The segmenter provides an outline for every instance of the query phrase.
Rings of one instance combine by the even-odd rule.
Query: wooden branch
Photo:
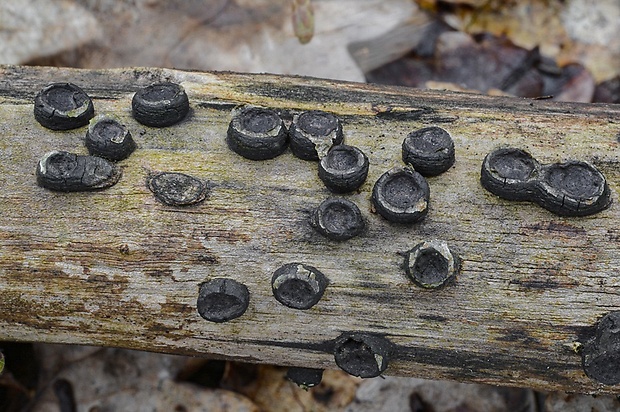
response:
[[[361,331],[385,336],[394,346],[386,374],[582,392],[617,393],[619,387],[601,385],[584,374],[576,347],[590,337],[602,316],[620,306],[620,214],[618,206],[620,106],[572,104],[438,92],[280,76],[189,72],[158,69],[84,70],[4,66],[0,68],[0,339],[99,345],[319,368],[334,368],[333,343],[343,331]],[[287,120],[301,110],[318,109],[333,112],[343,120],[345,141],[362,149],[370,159],[369,177],[358,193],[345,196],[360,207],[368,228],[361,236],[342,242],[329,241],[314,231],[308,223],[311,211],[330,194],[317,176],[317,163],[297,159],[289,151],[270,161],[249,161],[230,151],[224,141],[232,109],[243,103],[277,108]],[[129,127],[139,148],[120,164],[124,176],[110,189],[86,193],[57,193],[36,186],[35,167],[41,156],[54,149],[86,153],[83,143],[86,128],[58,133],[41,127],[33,117],[33,97],[42,86],[59,80],[79,84],[93,98],[96,112],[116,115]],[[479,183],[481,162],[487,153],[503,144],[526,149],[543,163],[575,159],[593,162],[607,176],[614,202],[608,210],[583,218],[558,217],[532,203],[502,200],[483,189]],[[401,143],[408,132],[428,125],[441,125],[454,136],[457,162],[447,173],[428,179],[431,192],[429,214],[420,224],[392,225],[370,210],[371,185],[388,169],[401,164]],[[424,290],[411,283],[404,274],[402,253],[423,240],[445,240],[463,259],[455,284],[440,290]],[[137,89],[160,79],[181,83],[190,97],[191,115],[178,125],[159,129],[142,126],[131,117],[131,98]],[[310,310],[294,310],[281,305],[272,295],[270,280],[274,270],[289,262],[302,262],[319,268],[331,281],[321,301]],[[195,307],[200,283],[215,277],[229,277],[246,284],[250,292],[249,308],[243,316],[226,323],[212,323],[200,317]],[[210,181],[211,188],[206,202],[187,208],[166,206],[155,199],[145,182],[148,172],[179,171]]]

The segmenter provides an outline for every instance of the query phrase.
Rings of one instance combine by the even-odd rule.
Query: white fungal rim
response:
[[[315,273],[311,270],[306,268],[301,264],[297,264],[296,267],[295,273],[288,272],[280,275],[274,280],[273,285],[273,289],[277,289],[281,286],[287,281],[296,279],[304,281],[309,284],[315,293],[319,293],[321,289]]]
[[[38,165],[40,173],[44,175],[47,173],[47,167],[48,159],[53,156],[62,152],[55,150],[54,151],[50,151],[45,154],[44,155],[40,160]]]
[[[293,120],[293,124],[295,125],[295,129],[300,135],[308,140],[313,144],[316,151],[319,159],[322,160],[326,156],[329,151],[334,145],[338,137],[338,133],[340,121],[334,114],[334,116],[336,119],[336,127],[327,135],[321,136],[317,136],[310,133],[302,129],[297,126],[299,117],[305,113],[303,113],[294,115]]]
[[[88,132],[90,134],[94,134],[96,125],[101,122],[113,122],[122,128],[122,133],[118,136],[113,137],[110,141],[113,143],[120,144],[124,142],[129,133],[128,128],[123,124],[118,116],[111,114],[99,114],[91,119],[89,123]]]
[[[258,109],[268,111],[273,109],[266,108],[261,106],[247,105],[242,107],[233,109],[232,114],[231,127],[237,132],[242,134],[247,137],[265,139],[269,139],[279,140],[281,131],[283,127],[283,123],[281,119],[273,128],[265,132],[259,133],[250,131],[246,129],[242,126],[242,119],[240,115],[243,111],[250,109]]]
[[[428,202],[425,198],[424,193],[418,201],[411,205],[405,208],[401,208],[394,205],[384,196],[383,191],[379,191],[379,195],[381,202],[381,206],[385,209],[395,214],[408,214],[421,213],[425,211],[428,206]],[[391,169],[383,175],[380,179],[382,179],[385,175],[385,180],[393,178],[396,174],[406,173],[407,169],[408,170],[416,171],[413,169],[408,169],[408,167],[400,168],[401,167],[396,167]]]
[[[456,273],[456,264],[454,256],[448,246],[447,242],[440,240],[431,240],[429,241],[425,241],[418,245],[410,252],[409,259],[409,271],[413,274],[413,266],[420,255],[429,250],[433,250],[439,253],[448,263],[447,277],[439,282],[426,284],[423,287],[437,287],[442,285]]]

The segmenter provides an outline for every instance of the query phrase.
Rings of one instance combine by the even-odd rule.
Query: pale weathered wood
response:
[[[335,368],[330,343],[344,330],[382,333],[397,346],[387,374],[588,392],[617,392],[619,388],[601,386],[584,375],[574,344],[592,334],[592,326],[608,311],[620,308],[620,214],[618,206],[620,109],[616,106],[571,104],[426,91],[265,75],[184,72],[158,69],[129,69],[98,71],[46,68],[1,67],[0,82],[0,339],[102,345],[312,367]],[[288,116],[303,109],[331,110],[343,119],[346,142],[360,147],[370,156],[370,177],[358,193],[346,196],[360,206],[369,228],[362,236],[340,243],[325,240],[308,226],[309,212],[329,195],[317,176],[316,163],[298,160],[288,152],[273,160],[256,162],[242,159],[227,148],[224,139],[232,107],[247,103],[277,108]],[[115,113],[129,126],[140,148],[122,164],[122,180],[110,189],[92,193],[55,193],[36,186],[34,171],[38,159],[48,150],[61,149],[85,153],[82,141],[85,129],[56,133],[43,128],[33,119],[33,96],[40,87],[52,81],[73,81],[92,95],[97,113]],[[609,210],[587,218],[560,218],[531,203],[504,201],[486,192],[479,184],[479,169],[485,154],[502,144],[525,148],[543,163],[576,158],[593,162],[607,175],[615,202]],[[423,223],[407,226],[390,224],[370,211],[371,186],[384,171],[400,163],[400,145],[408,131],[431,124],[443,125],[455,138],[457,163],[447,173],[430,179],[431,209]],[[445,239],[464,260],[456,284],[439,291],[421,290],[406,280],[399,253],[426,239]],[[138,125],[130,115],[131,96],[137,88],[163,78],[183,83],[193,108],[188,119],[171,128],[153,129]],[[280,305],[271,295],[270,278],[276,267],[297,260],[320,268],[332,281],[323,299],[309,311],[296,311]],[[252,293],[247,314],[229,323],[215,324],[201,319],[195,308],[199,283],[219,275],[243,281]],[[186,209],[169,207],[157,202],[144,184],[148,171],[179,171],[210,180],[213,189],[204,204]]]

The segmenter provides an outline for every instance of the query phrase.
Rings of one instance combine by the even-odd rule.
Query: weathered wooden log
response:
[[[391,341],[388,374],[594,393],[617,393],[620,387],[602,385],[584,374],[579,349],[604,315],[620,307],[620,210],[618,206],[620,106],[590,105],[439,92],[281,76],[191,72],[157,69],[83,70],[5,66],[0,71],[0,339],[98,345],[316,368],[335,368],[334,346],[343,332],[365,332]],[[229,150],[225,138],[233,108],[246,104],[275,108],[287,122],[299,111],[318,109],[334,113],[342,120],[346,143],[364,150],[370,161],[369,177],[357,192],[344,196],[359,206],[367,227],[361,235],[342,242],[325,239],[309,225],[311,212],[330,194],[317,175],[317,162],[299,160],[288,151],[272,160],[251,161]],[[96,114],[114,114],[130,129],[138,148],[128,159],[119,162],[123,176],[117,184],[102,191],[62,193],[38,187],[35,174],[36,164],[47,151],[62,150],[84,154],[85,127],[68,131],[51,131],[40,126],[33,117],[33,97],[45,84],[67,80],[80,86],[93,98]],[[501,145],[525,149],[543,164],[574,159],[592,162],[606,176],[614,202],[609,209],[587,217],[559,217],[533,203],[500,199],[480,186],[480,168],[485,155]],[[373,212],[370,201],[373,184],[386,170],[401,164],[401,144],[409,131],[436,124],[448,130],[455,140],[456,164],[445,173],[428,179],[431,194],[428,216],[417,224],[392,224]],[[131,116],[131,99],[137,89],[162,79],[182,84],[190,98],[190,115],[180,123],[165,129],[139,125]],[[461,257],[461,269],[453,283],[439,290],[422,289],[405,276],[403,253],[422,241],[443,240]],[[321,301],[307,311],[285,307],[274,298],[270,281],[275,270],[292,261],[314,266],[330,279]],[[251,296],[245,314],[226,323],[205,321],[196,310],[200,284],[219,276],[245,283]],[[185,173],[209,182],[209,193],[202,203],[185,207],[168,206],[157,200],[146,185],[147,176],[163,171]]]

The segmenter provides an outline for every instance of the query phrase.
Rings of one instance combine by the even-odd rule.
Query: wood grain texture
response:
[[[620,307],[620,210],[618,206],[620,110],[619,106],[569,104],[262,75],[186,72],[158,69],[81,70],[3,66],[0,75],[0,339],[100,345],[309,367],[334,368],[333,342],[343,331],[363,331],[385,335],[396,347],[386,374],[582,392],[617,393],[620,388],[602,386],[585,376],[574,344],[591,337],[595,323],[605,314]],[[330,194],[317,177],[317,163],[298,160],[289,151],[270,161],[249,161],[228,150],[224,140],[232,108],[247,103],[278,109],[288,121],[301,110],[320,109],[336,113],[344,123],[345,142],[363,149],[370,159],[369,178],[357,193],[345,196],[359,206],[368,224],[365,233],[343,243],[324,239],[309,226],[310,212]],[[54,81],[72,81],[92,96],[96,113],[116,114],[130,129],[139,148],[122,165],[122,181],[107,190],[88,193],[55,193],[36,186],[35,165],[44,153],[55,149],[86,153],[83,143],[86,128],[57,133],[41,127],[33,117],[33,96],[43,86]],[[479,183],[481,161],[488,152],[505,144],[529,150],[542,163],[575,159],[591,161],[607,176],[614,202],[605,212],[585,218],[560,218],[534,204],[502,200],[485,191]],[[401,164],[401,142],[408,132],[427,125],[441,125],[454,136],[457,162],[447,173],[428,179],[431,190],[430,210],[424,222],[411,225],[391,224],[370,211],[371,185],[388,169]],[[462,269],[454,285],[438,291],[420,290],[405,277],[401,254],[422,240],[443,239],[462,257]],[[131,99],[136,89],[161,79],[182,83],[190,98],[190,116],[174,127],[159,129],[144,127],[131,118]],[[282,306],[272,296],[270,280],[275,269],[290,261],[314,265],[331,280],[323,299],[309,311],[299,311]],[[195,307],[199,284],[214,277],[231,277],[247,285],[251,295],[249,309],[241,318],[219,325],[200,318]],[[149,172],[178,171],[210,181],[211,190],[205,203],[185,208],[165,206],[154,198],[144,182]]]

